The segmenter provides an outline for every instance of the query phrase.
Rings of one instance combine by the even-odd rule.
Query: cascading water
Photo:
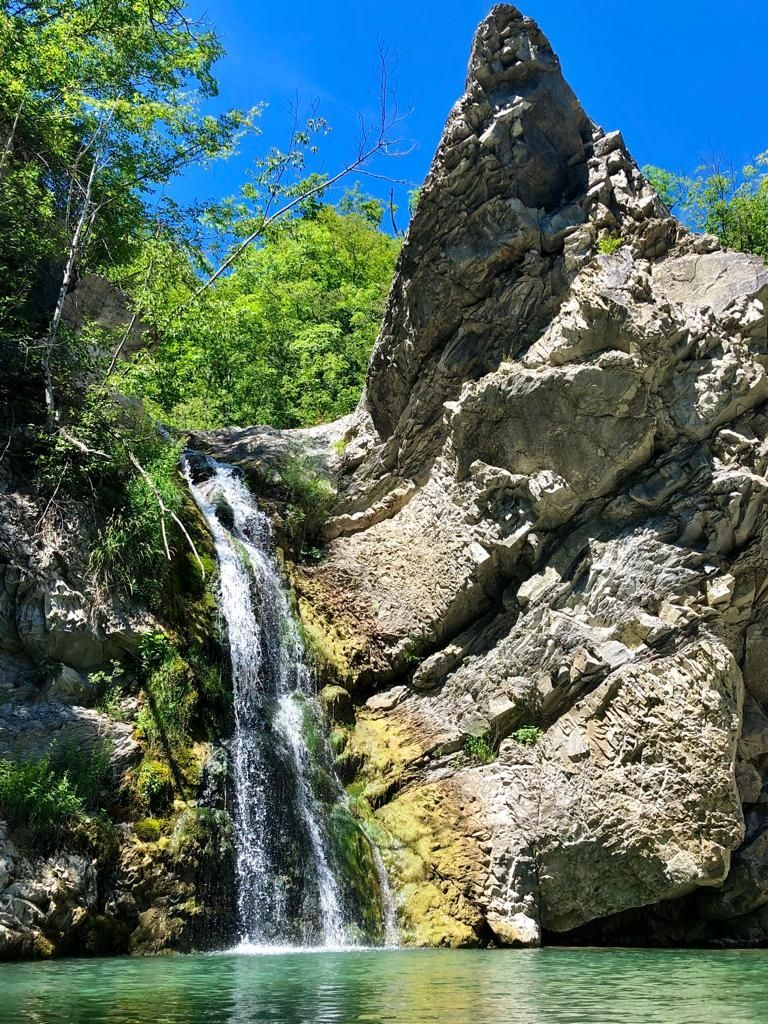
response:
[[[227,626],[233,681],[235,720],[232,759],[234,781],[237,902],[242,943],[255,946],[296,944],[339,947],[362,935],[355,894],[340,876],[338,854],[328,827],[328,806],[349,817],[342,791],[332,774],[300,637],[274,560],[272,534],[268,518],[259,510],[237,470],[192,453],[185,460],[185,472],[193,497],[208,523],[215,543],[220,573],[220,608]],[[365,842],[373,870],[372,888],[380,891],[382,932],[388,945],[395,935],[391,899],[379,852]]]

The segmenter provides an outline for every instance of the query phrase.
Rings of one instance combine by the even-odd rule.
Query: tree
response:
[[[165,325],[159,343],[122,368],[121,388],[148,400],[158,417],[182,428],[268,423],[283,428],[328,421],[351,411],[358,401],[401,243],[381,230],[383,206],[356,187],[345,194],[335,207],[317,200],[317,194],[304,204],[301,214],[272,225],[257,246],[250,246],[229,275],[218,280],[194,305],[194,317],[168,316],[165,310],[185,309],[193,296],[198,277],[181,255],[164,249],[166,296],[154,292],[152,316]],[[229,229],[235,234],[248,229],[231,222]],[[233,220],[239,215],[229,207]]]
[[[716,234],[725,246],[741,251],[756,253],[768,262],[768,151],[757,156],[754,162],[738,171],[717,161],[699,168],[693,177],[681,176],[653,166],[644,168],[644,172],[669,209],[677,212],[696,229]]]
[[[252,125],[254,112],[232,111],[216,117],[201,114],[200,103],[217,92],[211,68],[223,49],[210,28],[187,17],[184,4],[163,0],[32,0],[4,3],[0,16],[0,129],[3,141],[0,188],[0,215],[5,229],[0,247],[0,274],[4,286],[0,309],[8,318],[0,329],[36,353],[42,370],[49,423],[55,415],[54,380],[58,363],[65,378],[69,372],[66,340],[60,337],[62,305],[78,268],[103,270],[129,257],[157,200],[158,190],[184,166],[227,154],[240,131]],[[48,326],[40,336],[42,311],[48,318]]]

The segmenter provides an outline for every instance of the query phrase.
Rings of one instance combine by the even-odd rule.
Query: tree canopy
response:
[[[167,293],[153,297],[167,308],[155,308],[154,315],[165,324],[161,340],[124,368],[121,387],[149,401],[159,417],[181,428],[267,423],[283,428],[324,422],[352,411],[359,398],[368,361],[392,277],[399,242],[380,230],[383,208],[354,189],[335,206],[317,201],[296,217],[273,226],[259,245],[246,251],[231,274],[222,278],[195,303],[191,316],[187,306],[197,282],[187,267],[166,283]]]
[[[768,261],[768,151],[757,156],[754,161],[739,170],[720,161],[699,167],[693,176],[680,175],[654,166],[644,167],[644,172],[669,209],[697,230],[716,234],[725,246],[740,251],[756,253]]]

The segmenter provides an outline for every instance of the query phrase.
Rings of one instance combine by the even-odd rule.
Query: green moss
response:
[[[317,696],[327,721],[335,723],[352,724],[355,716],[352,702],[349,692],[344,688],[338,685],[327,685],[322,688]]]
[[[134,831],[136,835],[142,842],[147,843],[157,842],[160,838],[163,832],[163,823],[158,819],[149,817],[137,821],[134,825]]]
[[[329,735],[329,743],[332,753],[336,756],[341,755],[349,742],[349,730],[337,724],[332,730]]]
[[[474,839],[468,834],[465,815],[449,782],[410,789],[376,812],[376,821],[380,829],[378,840],[400,898],[400,923],[405,943],[423,946],[441,946],[456,947],[479,945],[478,931],[482,918],[481,912],[466,899],[465,892],[474,885],[482,889],[481,869],[482,857]]]
[[[136,779],[136,794],[141,807],[149,811],[164,811],[169,807],[173,799],[174,791],[173,777],[169,766],[162,761],[145,756],[139,767]]]
[[[33,940],[33,955],[34,959],[49,959],[55,956],[56,949],[53,943],[47,938],[41,934],[36,934]]]
[[[216,498],[215,509],[215,513],[220,522],[229,530],[233,529],[235,520],[233,508],[223,493],[219,493]]]
[[[207,861],[220,867],[222,861],[232,855],[232,824],[230,816],[224,811],[210,808],[195,807],[184,810],[177,820],[169,844],[169,852],[173,860],[179,863],[195,862],[197,864]]]
[[[360,776],[366,781],[364,794],[371,803],[375,803],[402,780],[408,766],[422,756],[425,751],[423,747],[402,724],[389,718],[381,718],[364,712],[359,714],[344,756],[359,765]]]
[[[360,823],[355,819],[349,807],[337,802],[330,812],[328,824],[335,860],[341,875],[354,892],[354,905],[358,925],[366,942],[378,942],[384,939],[384,924],[381,908],[381,894],[377,880],[377,874],[369,838]]]

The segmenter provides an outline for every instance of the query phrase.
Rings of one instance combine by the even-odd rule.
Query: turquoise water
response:
[[[0,965],[0,1023],[89,1024],[96,1022],[127,1024],[354,1024],[571,1024],[765,1024],[768,1020],[768,951],[721,952],[602,950],[546,950],[538,951],[372,951],[244,956],[231,954],[145,959],[80,960]]]

